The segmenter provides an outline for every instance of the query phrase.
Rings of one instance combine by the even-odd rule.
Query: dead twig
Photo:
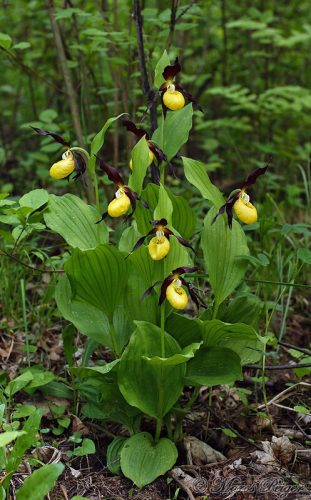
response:
[[[10,259],[18,263],[24,267],[31,270],[35,272],[44,273],[61,273],[65,271],[63,269],[57,270],[41,269],[31,265],[27,264],[19,259],[13,255],[3,250],[0,250],[0,255],[1,255]]]
[[[311,367],[311,363],[293,363],[293,364],[273,365],[267,365],[265,366],[265,370],[282,370],[287,369],[306,368],[310,368]],[[262,370],[262,366],[260,365],[244,365],[244,368],[251,369],[255,369]]]
[[[300,386],[311,387],[311,384],[306,382],[299,382],[290,387],[288,387],[280,393],[272,398],[267,404],[268,406],[277,402],[277,401],[281,401],[287,398],[287,394],[291,392],[295,387]],[[263,408],[265,408],[266,404],[262,404],[257,407],[257,410],[259,410]]]

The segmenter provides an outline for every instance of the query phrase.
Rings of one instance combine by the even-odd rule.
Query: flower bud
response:
[[[67,177],[73,172],[75,167],[74,164],[73,154],[69,151],[68,151],[63,155],[63,159],[53,164],[51,168],[50,169],[50,176],[55,179],[63,179]]]
[[[121,193],[119,189],[116,194],[116,198],[115,198],[109,203],[108,208],[108,214],[112,217],[119,217],[127,213],[128,210],[131,204],[130,198],[122,191]]]
[[[184,289],[180,286],[179,285],[179,280],[175,280],[167,287],[166,292],[166,297],[168,301],[174,309],[181,310],[185,309],[188,303],[188,298],[187,294]]]
[[[183,95],[180,91],[172,90],[168,89],[163,95],[163,102],[165,106],[169,109],[174,111],[177,110],[182,109],[185,105],[185,99]]]
[[[151,239],[148,246],[148,250],[150,255],[153,260],[160,260],[164,258],[169,252],[170,248],[170,244],[168,238],[167,239],[164,235],[159,237],[157,236]]]
[[[236,215],[240,221],[246,224],[252,224],[256,222],[258,218],[257,211],[254,205],[249,201],[248,202],[249,198],[246,194],[244,199],[244,195],[243,195],[235,202],[234,207],[233,207]]]
[[[149,159],[148,166],[150,166],[154,159],[154,154],[149,148]],[[129,165],[130,169],[133,170],[133,163],[131,158]]]

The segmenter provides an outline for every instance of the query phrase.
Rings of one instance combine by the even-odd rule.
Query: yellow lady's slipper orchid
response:
[[[174,111],[177,110],[182,109],[185,105],[185,99],[182,93],[179,91],[175,89],[175,84],[171,83],[167,86],[167,90],[164,93],[162,98],[163,100],[164,105],[169,109]]]
[[[136,208],[136,202],[139,200],[144,207],[148,206],[138,195],[138,194],[128,187],[124,182],[121,175],[119,170],[111,166],[102,159],[97,157],[99,161],[100,169],[108,176],[109,180],[113,182],[118,189],[115,193],[114,199],[109,203],[107,211],[101,217],[96,223],[97,224],[104,220],[108,214],[112,217],[120,217],[126,214],[131,206],[132,212],[129,217],[133,214]]]
[[[170,243],[167,237],[165,236],[164,235],[163,231],[157,231],[157,236],[153,237],[150,241],[148,245],[148,250],[150,255],[153,260],[161,260],[166,257],[169,252],[170,248]]]
[[[172,307],[178,310],[184,310],[188,303],[188,295],[183,287],[187,288],[188,291],[191,298],[199,309],[200,306],[207,307],[206,303],[199,294],[197,288],[191,283],[189,283],[181,276],[185,273],[193,273],[199,269],[196,267],[189,267],[185,266],[174,269],[171,274],[166,277],[163,282],[159,281],[156,282],[143,293],[143,299],[151,294],[155,286],[161,284],[159,302],[158,302],[161,307],[166,298]]]
[[[178,240],[180,244],[194,251],[190,243],[186,240],[178,235],[174,234],[173,231],[166,227],[168,223],[166,219],[163,219],[151,221],[153,228],[145,235],[140,238],[136,243],[133,248],[132,252],[138,249],[144,242],[147,237],[154,234],[157,235],[151,239],[148,245],[149,254],[153,260],[160,260],[166,257],[169,252],[170,248],[170,244],[169,240],[172,235]]]
[[[176,279],[167,287],[166,292],[166,297],[168,301],[174,309],[180,310],[184,310],[188,303],[188,296],[184,289],[182,288],[181,284],[182,284],[180,279]]]
[[[165,67],[162,75],[165,82],[160,86],[159,90],[161,94],[162,103],[164,107],[164,112],[168,109],[174,111],[182,109],[185,105],[186,99],[190,102],[194,104],[196,108],[202,111],[202,109],[198,104],[193,96],[183,88],[180,84],[176,82],[175,78],[180,71],[181,71],[181,67],[179,63],[178,58],[176,58],[174,63]]]
[[[131,205],[131,201],[129,197],[127,196],[122,188],[120,188],[116,193],[114,199],[109,203],[108,208],[108,214],[112,217],[119,217],[126,214]]]
[[[245,191],[241,191],[240,195],[238,199],[234,204],[233,208],[236,215],[240,221],[246,224],[253,224],[257,222],[258,216],[256,208],[250,201],[249,195],[247,195]]]
[[[264,174],[267,170],[269,163],[264,167],[255,169],[247,178],[239,190],[238,190],[228,198],[225,204],[221,206],[216,215],[212,220],[212,224],[216,221],[219,216],[226,213],[228,220],[228,225],[230,229],[232,228],[233,212],[234,211],[240,221],[246,224],[253,224],[257,222],[258,216],[255,206],[250,202],[250,198],[246,191],[246,189],[255,184],[258,177]]]
[[[58,134],[35,127],[32,127],[36,133],[42,136],[48,136],[52,137],[54,141],[58,143],[67,148],[67,150],[62,156],[62,160],[54,163],[50,169],[50,176],[55,179],[61,179],[68,178],[74,171],[76,175],[72,178],[75,180],[80,177],[83,185],[86,186],[85,182],[84,175],[87,168],[87,162],[86,158],[90,158],[87,152],[81,148],[71,148],[70,144],[65,140]]]
[[[67,177],[74,171],[75,167],[74,159],[72,153],[69,149],[68,151],[64,153],[61,160],[53,164],[51,168],[50,169],[50,176],[55,179],[63,179]]]

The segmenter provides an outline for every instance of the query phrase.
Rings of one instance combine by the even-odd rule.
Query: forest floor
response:
[[[185,440],[179,445],[179,461],[171,472],[141,490],[135,488],[129,480],[111,474],[105,464],[106,449],[112,437],[123,431],[119,426],[85,419],[81,420],[70,412],[68,401],[35,394],[31,396],[19,392],[17,403],[40,405],[44,409],[43,427],[53,426],[50,408],[51,404],[66,406],[72,425],[59,437],[47,434],[44,439],[46,444],[36,451],[43,463],[65,462],[67,466],[56,486],[49,496],[50,500],[68,500],[77,495],[96,500],[112,500],[139,499],[143,500],[194,499],[273,499],[278,500],[311,499],[311,415],[298,413],[292,409],[297,405],[311,407],[311,374],[298,378],[292,369],[285,369],[266,371],[266,385],[268,408],[264,406],[260,381],[255,379],[262,373],[257,369],[244,369],[244,380],[236,384],[235,388],[216,387],[210,397],[208,389],[202,389],[195,405],[184,421]],[[295,304],[295,311],[288,319],[286,333],[283,341],[303,349],[310,349],[311,305],[304,300]],[[63,373],[65,362],[63,358],[60,331],[56,328],[50,330],[38,346],[38,355],[42,354],[48,369],[59,375]],[[23,334],[15,336],[14,345],[4,331],[0,336],[2,342],[0,368],[14,376],[25,362],[18,346],[24,344]],[[78,431],[95,441],[97,453],[83,457],[68,458],[68,452],[73,446],[68,437]],[[15,498],[16,491],[31,471],[26,456],[22,466],[11,479],[11,499]],[[295,362],[289,348],[283,348],[275,361],[268,356],[267,364],[287,365]],[[187,400],[191,394],[190,390],[182,395]],[[273,329],[279,328],[277,317]],[[268,409],[270,418],[266,417]]]

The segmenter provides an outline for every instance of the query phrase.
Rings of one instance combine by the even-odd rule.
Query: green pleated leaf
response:
[[[177,153],[183,145],[187,142],[192,125],[192,121],[193,111],[192,104],[189,104],[182,109],[175,111],[168,111],[165,120],[162,119],[159,127],[155,131],[151,139],[163,150],[169,162]]]
[[[181,347],[185,347],[190,344],[196,342],[200,342],[202,339],[202,322],[194,320],[195,319],[177,313],[173,313],[167,318],[166,323],[166,331],[172,335],[176,339],[178,343]]]
[[[152,183],[149,183],[143,191],[141,197],[146,203],[147,201],[150,211],[142,206],[140,203],[138,203],[134,215],[135,220],[137,224],[137,228],[140,234],[144,235],[150,231],[151,227],[150,221],[154,218],[152,214],[158,203],[159,193],[159,186]]]
[[[202,348],[197,352],[195,356],[187,365],[187,373],[185,379],[185,383],[191,385],[204,385],[209,386],[232,383],[240,379],[242,375],[240,358],[235,352],[227,348],[208,347],[206,348]]]
[[[112,317],[114,311],[121,302],[123,297],[128,275],[127,265],[123,255],[119,251],[113,247],[108,245],[100,245],[94,249],[82,251],[77,248],[73,250],[71,258],[66,261],[64,268],[69,278],[73,294],[73,299],[83,303],[91,304],[98,309],[104,312],[108,317]]]
[[[155,68],[155,74],[154,85],[157,89],[158,88],[164,83],[164,79],[162,75],[163,71],[166,66],[170,65],[170,60],[168,54],[166,50],[165,49]]]
[[[83,250],[94,248],[99,244],[108,242],[108,229],[103,221],[99,224],[95,224],[98,219],[98,216],[94,208],[86,204],[79,198],[71,194],[67,194],[63,196],[49,195],[48,210],[44,213],[44,217],[46,225],[55,232],[61,235],[70,246],[79,248]]]
[[[159,356],[149,357],[144,355],[143,357],[150,365],[157,366],[173,366],[185,363],[195,356],[196,351],[200,348],[202,342],[198,343],[194,343],[190,345],[185,347],[180,353],[167,358],[163,358]]]
[[[143,322],[137,322],[137,327],[121,358],[118,373],[118,383],[121,392],[129,404],[138,408],[146,414],[156,418],[162,418],[171,408],[178,399],[180,395],[183,385],[183,377],[185,373],[185,364],[181,364],[173,366],[155,365],[150,364],[144,357],[161,356],[161,329],[151,323]],[[181,349],[177,343],[169,334],[165,333],[165,356],[170,357],[176,354],[181,354]]]
[[[146,246],[142,246],[137,250],[127,259],[129,266],[129,276],[125,298],[125,305],[128,317],[132,320],[147,321],[157,323],[157,319],[159,314],[159,307],[157,301],[157,296],[153,293],[149,296],[143,299],[142,297],[144,293],[157,279],[155,272],[155,262],[150,257],[148,250]]]
[[[239,322],[247,324],[257,328],[258,326],[259,319],[263,311],[264,303],[256,296],[252,294],[248,293],[244,293],[234,298],[234,299],[223,309],[219,315],[219,319],[226,323],[235,323]]]
[[[112,474],[116,474],[118,475],[121,473],[120,458],[121,451],[124,445],[127,440],[127,438],[122,436],[116,436],[113,440],[109,445],[107,449],[107,466],[110,471]]]
[[[184,168],[185,175],[188,181],[198,189],[204,198],[208,200],[214,204],[218,210],[225,202],[224,198],[219,190],[216,186],[212,184],[206,171],[204,164],[198,161],[186,157],[182,157]]]
[[[17,490],[16,495],[17,500],[44,500],[47,494],[51,491],[55,484],[58,478],[62,473],[64,469],[64,465],[60,463],[55,464],[48,464],[35,471],[26,479],[21,487]]]
[[[239,284],[243,278],[246,270],[247,264],[244,260],[237,258],[249,254],[246,237],[239,223],[233,220],[233,224],[232,229],[229,229],[227,222],[223,216],[219,217],[213,225],[212,221],[217,211],[213,208],[208,213],[204,221],[204,226],[201,238],[201,246],[203,251],[206,270],[209,274],[209,280],[213,290],[218,305],[222,303],[234,290]]]
[[[123,474],[130,479],[140,488],[152,482],[158,477],[164,474],[174,466],[178,456],[177,448],[173,442],[166,438],[161,438],[156,444],[150,434],[146,432],[142,432],[129,438],[122,447],[120,463]]]
[[[105,123],[100,131],[96,134],[91,143],[91,154],[95,154],[99,152],[104,143],[105,137],[106,132],[111,125],[122,116],[123,116],[127,113],[122,113],[117,116],[109,118]]]
[[[56,292],[55,296],[57,305],[60,312],[65,319],[73,323],[80,332],[98,342],[104,345],[110,346],[111,342],[109,331],[109,323],[106,314],[101,310],[91,304],[83,303],[78,301],[72,300],[72,292],[70,282],[66,275],[59,277],[59,281],[56,287]]]
[[[181,236],[187,240],[191,238],[194,234],[197,221],[196,215],[193,209],[189,206],[189,202],[181,196],[174,195],[171,191],[167,190],[167,192],[171,200],[173,207],[173,211],[172,222],[173,226],[178,232]]]
[[[163,218],[165,218],[170,226],[172,223],[173,205],[170,198],[164,186],[161,183],[159,190],[158,198],[158,202],[156,207],[154,211],[154,220],[159,220]]]
[[[257,362],[261,357],[261,346],[254,328],[248,325],[242,323],[228,324],[218,320],[209,320],[202,322],[202,335],[205,347],[225,347],[232,350],[239,355],[242,365]]]
[[[33,209],[33,210],[37,210],[38,209],[47,203],[49,199],[49,195],[47,191],[43,189],[36,189],[27,193],[23,196],[20,198],[19,203],[21,207],[29,207]]]
[[[139,195],[141,194],[143,183],[149,163],[149,148],[145,137],[142,137],[139,141],[134,147],[132,151],[132,173],[129,180],[129,187],[135,192]]]

